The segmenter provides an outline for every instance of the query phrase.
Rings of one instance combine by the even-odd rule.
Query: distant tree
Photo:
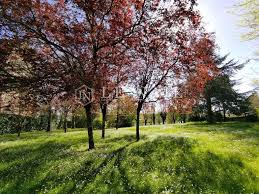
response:
[[[258,79],[254,79],[256,80],[253,80],[253,85],[255,88],[254,89],[255,91],[259,91],[259,80]]]
[[[160,116],[162,120],[162,123],[165,124],[167,116],[167,112],[160,112]]]
[[[257,40],[259,37],[259,19],[258,21],[259,15],[259,8],[258,1],[256,0],[242,0],[240,3],[235,6],[236,12],[240,17],[240,24],[241,26],[249,29],[250,31],[247,33],[243,35],[243,39],[248,40]]]
[[[217,70],[214,75],[214,78],[206,83],[205,89],[204,92],[204,96],[206,103],[207,120],[210,124],[214,122],[213,112],[212,107],[213,109],[213,101],[212,103],[213,98],[217,98],[216,102],[221,103],[222,108],[225,121],[226,105],[229,109],[232,106],[231,103],[234,103],[235,100],[237,100],[238,96],[237,92],[233,89],[233,87],[235,85],[235,81],[230,81],[230,76],[233,76],[235,72],[236,72],[241,69],[242,69],[245,63],[240,63],[237,61],[232,60],[234,59],[228,60],[227,61],[228,55],[221,57],[214,55],[213,61],[214,60],[217,67]],[[227,102],[228,100],[228,105],[226,104]]]
[[[259,117],[259,97],[258,93],[255,92],[251,95],[250,95],[248,99],[250,103],[251,107],[252,110],[256,110],[255,111],[258,119]]]
[[[144,120],[144,125],[146,126],[148,122],[148,119],[150,119],[150,115],[152,114],[152,107],[149,103],[145,103],[147,104],[144,104],[143,108],[142,113]]]
[[[60,122],[60,125],[63,125],[62,128],[63,128],[65,133],[67,132],[67,122],[68,116],[74,113],[76,109],[77,109],[80,104],[80,102],[74,97],[69,97],[64,94],[63,95],[59,95],[55,97],[52,101],[52,107],[54,107],[56,111],[58,111],[60,114],[62,118],[62,122]],[[74,122],[73,119],[73,115],[72,116],[72,122]],[[71,124],[74,125],[74,124],[75,123]],[[60,127],[62,126],[58,126]]]
[[[159,114],[162,120],[162,124],[165,124],[166,122],[167,116],[169,111],[168,110],[169,104],[168,99],[167,101],[165,97],[162,97],[166,95],[164,94],[159,100],[160,112]]]
[[[227,75],[221,75],[223,76],[219,76],[212,80],[208,82],[205,93],[210,93],[210,95],[212,102],[212,106],[217,107],[218,107],[218,111],[222,112],[223,114],[223,120],[226,121],[226,113],[232,113],[238,115],[249,111],[248,110],[249,105],[244,95],[240,94],[232,88],[235,86],[235,82],[230,80],[229,76]]]
[[[112,102],[108,108],[107,115],[108,115],[107,119],[108,121],[108,125],[111,127],[117,127],[115,126],[122,127],[122,126],[125,127],[131,126],[132,123],[135,118],[136,101],[132,96],[125,94],[119,98],[119,104],[115,101]],[[118,115],[118,119],[117,118],[117,113],[119,113]],[[118,121],[118,125],[117,123],[117,119]]]
[[[249,97],[253,107],[259,109],[259,97],[258,93],[255,92]]]

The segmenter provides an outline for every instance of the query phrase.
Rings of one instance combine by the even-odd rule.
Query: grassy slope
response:
[[[14,135],[0,136],[0,193],[131,193],[259,193],[259,123],[227,123],[215,125],[197,124],[174,125],[145,127],[141,128],[142,139],[139,143],[134,141],[134,128],[120,129],[119,131],[107,130],[108,137],[104,140],[99,139],[100,133],[95,131],[96,145],[96,151],[87,151],[86,131],[76,131],[65,134],[61,132],[53,132],[49,134],[42,132],[23,133],[19,139]]]

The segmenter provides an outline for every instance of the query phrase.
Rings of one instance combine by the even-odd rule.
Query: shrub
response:
[[[246,117],[246,121],[250,122],[254,122],[258,121],[258,118],[256,113],[252,113],[247,116]]]
[[[100,119],[95,119],[93,122],[93,128],[96,129],[100,129],[98,130],[102,129],[102,121],[98,120]]]
[[[48,119],[46,115],[42,115],[37,117],[32,117],[15,115],[7,114],[0,114],[0,126],[1,134],[8,133],[16,133],[19,126],[21,127],[21,131],[43,130],[44,130],[48,127],[47,126]]]
[[[133,126],[134,116],[135,115],[119,115],[118,122],[118,126],[119,128],[124,127],[129,127]],[[112,128],[116,127],[116,121],[117,119],[115,115],[112,115],[108,116],[107,122],[107,126],[108,128]]]

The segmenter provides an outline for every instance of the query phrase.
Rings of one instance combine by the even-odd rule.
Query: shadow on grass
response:
[[[223,193],[238,193],[259,192],[255,190],[256,178],[254,174],[248,169],[244,165],[239,159],[233,157],[225,158],[210,152],[195,152],[193,148],[197,145],[193,140],[182,138],[164,137],[160,137],[152,141],[147,141],[135,142],[134,136],[125,136],[123,137],[111,138],[107,141],[117,144],[101,155],[102,150],[98,150],[82,153],[82,155],[73,154],[68,151],[72,144],[67,144],[48,142],[35,148],[26,147],[15,150],[6,150],[1,153],[0,162],[6,164],[14,162],[6,168],[0,168],[0,186],[6,185],[0,191],[0,193],[35,193],[39,192],[70,193],[160,193],[164,192],[171,193],[199,193],[204,192],[210,193],[214,192]],[[77,165],[72,163],[80,159]],[[43,167],[47,165],[48,169]],[[61,165],[62,169],[57,167]]]
[[[114,142],[120,143],[127,142],[135,142],[136,140],[136,136],[134,135],[125,135],[123,136],[115,137],[107,138],[106,137],[105,142],[109,143]],[[141,135],[141,140],[147,140],[147,136],[145,135]]]
[[[30,181],[34,181],[33,179],[41,173],[41,170],[44,165],[49,162],[61,160],[65,158],[70,157],[70,153],[66,153],[65,150],[70,146],[66,144],[57,143],[53,142],[46,142],[43,144],[31,146],[24,146],[19,148],[15,148],[5,149],[0,152],[0,164],[4,164],[5,168],[0,168],[0,186],[3,186],[0,189],[0,193],[27,193]]]

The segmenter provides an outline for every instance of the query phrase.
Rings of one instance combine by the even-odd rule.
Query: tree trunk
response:
[[[147,119],[145,119],[145,127],[147,124]]]
[[[136,140],[139,141],[140,139],[140,134],[139,130],[140,124],[140,112],[142,108],[143,103],[139,102],[141,103],[138,103],[137,111],[136,124]]]
[[[155,113],[153,113],[153,118],[152,116],[153,121],[153,125],[157,124],[156,123],[155,121],[156,117],[155,119]]]
[[[213,123],[214,121],[213,117],[212,106],[211,98],[208,94],[206,97],[207,114],[207,120],[209,123]]]
[[[19,125],[18,130],[18,137],[20,137],[21,129]]]
[[[226,122],[226,108],[223,102],[223,121]]]
[[[184,113],[183,118],[183,123],[186,123],[186,115]]]
[[[175,114],[174,112],[172,116],[173,121],[174,125],[176,122]]]
[[[102,106],[101,104],[102,116],[102,137],[104,140],[105,136],[105,130],[106,120],[107,110],[107,106],[108,105],[104,104]]]
[[[84,106],[86,114],[87,124],[88,136],[89,146],[89,150],[93,149],[95,148],[94,144],[93,129],[92,113],[92,105],[91,103],[89,104],[85,106]]]
[[[22,119],[20,113],[19,114],[20,119],[19,117],[18,120],[18,127],[17,136],[20,137],[21,130],[22,126]]]
[[[162,120],[162,124],[164,125],[166,121],[167,113],[165,112],[161,112],[160,116]]]
[[[116,130],[118,130],[119,126],[119,101],[118,100],[120,99],[117,99],[117,106],[116,119]]]
[[[140,139],[139,127],[140,123],[140,112],[141,111],[137,110],[136,126],[136,140],[139,141]]]
[[[21,120],[20,119],[22,118],[17,118],[19,119],[18,123],[18,127],[17,136],[20,137],[21,129]],[[20,115],[19,114],[19,116],[20,116]]]
[[[51,131],[51,126],[52,118],[52,114],[51,105],[49,105],[48,110],[48,122],[46,131],[49,132]]]
[[[64,133],[68,132],[67,131],[67,113],[65,113],[64,118],[64,123],[63,127],[64,129]]]

